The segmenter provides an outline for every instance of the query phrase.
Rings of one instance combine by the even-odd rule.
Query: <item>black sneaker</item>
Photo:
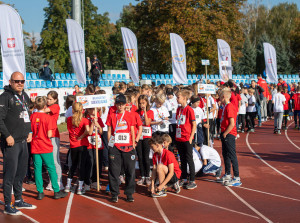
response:
[[[111,202],[116,203],[118,202],[118,196],[112,196],[111,201]]]
[[[191,190],[197,188],[197,186],[195,182],[196,181],[190,181],[186,186],[185,188],[189,190]]]
[[[127,197],[126,201],[129,202],[134,202],[134,197],[133,199],[132,195],[127,195]]]
[[[179,183],[180,188],[181,187],[185,187],[188,183],[187,181],[181,180]]]
[[[37,206],[27,203],[22,200],[19,201],[14,203],[14,207],[20,209],[36,209],[37,207]]]
[[[62,191],[58,191],[60,192],[54,192],[54,199],[58,199],[66,197],[68,194],[69,193]]]
[[[22,215],[23,213],[15,208],[13,205],[5,205],[4,214],[13,215]]]
[[[220,166],[218,170],[217,169],[215,177],[219,178],[221,176],[222,170],[222,166]]]
[[[38,193],[37,200],[42,200],[44,197],[45,196],[44,193]]]

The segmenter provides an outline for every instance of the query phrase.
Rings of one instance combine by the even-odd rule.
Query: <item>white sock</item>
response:
[[[71,178],[67,178],[67,187],[70,187],[71,185],[72,179]]]
[[[83,181],[79,181],[79,188],[83,189],[82,188],[84,182]]]

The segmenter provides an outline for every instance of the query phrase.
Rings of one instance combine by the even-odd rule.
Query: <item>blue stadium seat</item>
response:
[[[233,79],[237,79],[237,75],[235,74],[233,74],[232,77]]]
[[[88,75],[86,78],[87,81],[91,81],[91,79]]]
[[[112,86],[110,87],[114,86],[114,81],[112,80],[110,81],[109,82],[109,86]]]
[[[3,89],[3,81],[0,81],[0,89]]]
[[[3,79],[3,72],[0,72],[0,79]]]
[[[170,79],[173,80],[173,74],[170,74]],[[173,83],[172,82],[172,84],[173,84]]]
[[[35,81],[35,87],[37,88],[41,88],[41,84],[40,81]]]
[[[102,74],[102,79],[105,80],[107,79],[107,75],[106,74]]]
[[[38,79],[38,75],[35,73],[31,73],[31,76],[32,80],[37,80]]]
[[[61,78],[62,80],[66,80],[66,75],[63,73],[61,73]]]
[[[196,80],[197,79],[197,75],[196,74],[192,74],[192,79]]]
[[[191,85],[192,84],[192,80],[189,79],[188,81],[188,85]]]
[[[142,74],[142,80],[146,80],[146,75],[144,74]]]
[[[122,74],[122,79],[125,80],[126,78],[126,74]]]
[[[35,82],[33,81],[29,81],[29,86],[27,87],[31,88],[35,88]]]
[[[66,79],[63,83],[64,87],[68,88],[69,87],[69,83]]]
[[[235,81],[237,85],[238,84],[240,83],[240,80],[237,80]]]
[[[66,73],[66,79],[71,80],[72,78],[70,73]]]
[[[117,80],[121,80],[122,79],[122,75],[121,74],[117,74]]]
[[[136,86],[139,86],[139,82],[133,84]]]
[[[216,80],[219,80],[220,79],[218,74],[215,74],[214,76]]]
[[[156,74],[155,77],[155,79],[159,80],[160,79],[160,75],[158,74]]]
[[[107,79],[109,80],[113,79],[112,78],[111,74],[107,74]]]
[[[166,84],[171,84],[171,82],[168,78],[168,80],[166,80]]]
[[[155,77],[155,74],[151,74],[151,79],[153,80],[157,79]]]
[[[242,76],[240,74],[237,74],[237,79],[240,79],[238,80],[242,79]]]
[[[105,79],[104,84],[107,88],[109,86],[109,82],[106,80]]]
[[[167,80],[171,79],[170,78],[169,74],[165,74],[165,79]]]
[[[151,79],[151,75],[149,74],[147,74],[146,77],[147,80],[150,80]]]
[[[286,75],[288,76],[288,79],[292,79],[292,75],[290,74]]]
[[[79,85],[80,88],[85,87],[85,84],[81,83]]]
[[[165,79],[165,75],[164,74],[160,74],[160,78],[164,80]]]
[[[77,78],[75,73],[72,73],[71,76],[72,80],[76,80]]]
[[[52,81],[52,87],[54,88],[58,88],[58,84],[57,81]]]
[[[41,88],[46,88],[46,81],[42,80],[41,83]]]
[[[74,81],[69,81],[69,87],[73,88],[75,86]]]
[[[248,79],[250,78],[250,75],[246,74],[248,75],[245,75],[245,78]]]
[[[105,85],[104,86],[104,81],[102,80],[100,80],[100,87],[104,87]]]
[[[63,88],[64,86],[62,81],[58,81],[58,88]]]
[[[77,85],[79,86],[79,84],[77,80],[75,81],[74,82],[74,86]]]
[[[52,88],[52,82],[48,80],[46,82],[46,88]]]
[[[192,83],[196,83],[197,80],[194,79],[193,78]]]
[[[289,84],[291,83],[291,80],[290,79],[286,79],[286,83]]]
[[[192,79],[192,75],[190,74],[189,73],[187,77],[189,80]]]
[[[59,73],[55,73],[55,80],[61,80],[61,77]]]
[[[157,86],[161,84],[161,81],[159,80],[157,80],[156,83]]]
[[[32,80],[31,75],[30,73],[26,73],[26,79],[28,80]]]
[[[117,75],[116,74],[112,74],[112,80],[116,80],[117,79]]]

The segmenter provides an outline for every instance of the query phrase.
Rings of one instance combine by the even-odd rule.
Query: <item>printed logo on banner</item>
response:
[[[172,58],[174,62],[179,63],[184,63],[185,62],[184,57],[181,53],[181,55],[176,54],[178,55],[173,56],[173,58]]]
[[[30,99],[35,99],[36,98],[38,94],[36,93],[30,93]]]
[[[268,59],[268,63],[272,64],[272,59]]]
[[[125,50],[126,52],[126,61],[129,63],[136,63],[136,50],[134,49],[127,49]]]
[[[8,48],[15,48],[15,38],[7,38],[7,44]]]

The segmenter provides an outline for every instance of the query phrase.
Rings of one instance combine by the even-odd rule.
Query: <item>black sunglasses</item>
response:
[[[24,84],[25,82],[25,80],[11,80],[15,83],[19,83]]]

